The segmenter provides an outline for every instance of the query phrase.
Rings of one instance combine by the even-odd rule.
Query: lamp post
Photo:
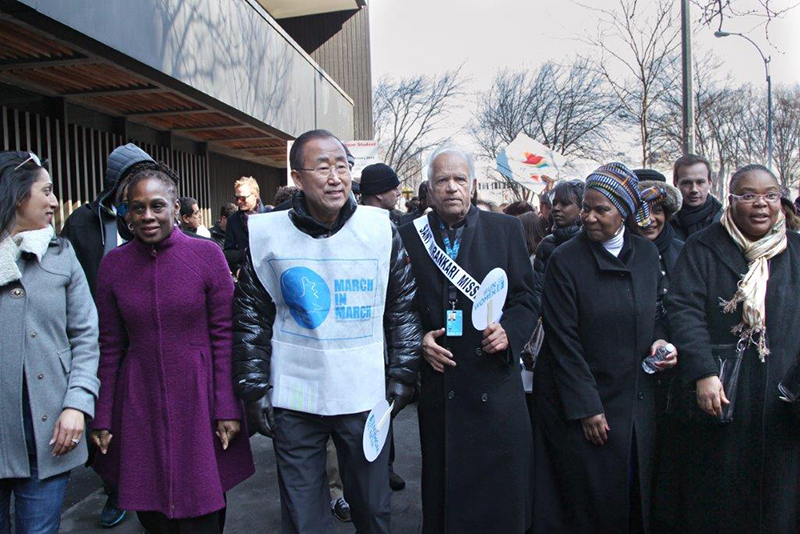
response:
[[[715,37],[720,38],[730,36],[738,36],[745,39],[755,46],[761,57],[764,63],[766,75],[768,98],[768,115],[767,132],[768,154],[768,168],[772,169],[773,157],[773,121],[772,98],[772,92],[771,79],[769,65],[771,61],[771,57],[766,57],[758,45],[754,41],[744,34],[731,32],[726,32],[719,30],[714,33]]]

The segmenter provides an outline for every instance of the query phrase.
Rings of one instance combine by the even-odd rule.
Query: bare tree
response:
[[[698,7],[700,12],[699,22],[703,25],[717,30],[721,30],[726,19],[747,17],[746,18],[759,20],[764,29],[765,38],[769,41],[769,34],[770,24],[775,20],[782,17],[788,11],[800,5],[796,0],[692,0],[692,4]]]
[[[471,127],[472,134],[485,156],[494,159],[500,147],[509,143],[520,133],[537,140],[549,148],[566,156],[591,158],[600,156],[608,145],[611,128],[609,120],[619,109],[619,103],[608,91],[603,76],[591,67],[587,59],[577,58],[569,67],[547,61],[534,71],[502,71],[496,75],[489,90],[478,95],[478,108]]]
[[[619,0],[615,9],[602,9],[591,6],[583,6],[599,15],[598,35],[588,40],[600,52],[596,67],[606,80],[621,105],[623,119],[637,128],[641,151],[641,164],[646,167],[670,141],[659,136],[660,132],[652,127],[651,118],[665,102],[669,92],[675,89],[680,72],[673,66],[679,57],[680,33],[672,0],[656,0],[647,3],[636,0]]]
[[[774,161],[782,186],[791,187],[797,186],[800,178],[800,83],[790,87],[781,87],[777,89],[775,96],[775,112],[773,133],[774,145]]]
[[[373,112],[375,124],[375,137],[379,142],[385,163],[394,168],[403,183],[415,183],[421,167],[421,158],[423,153],[444,142],[447,138],[442,131],[451,113],[456,107],[459,98],[464,95],[464,86],[467,80],[462,76],[460,68],[432,77],[421,75],[399,80],[388,78],[381,79],[374,91],[373,100]]]

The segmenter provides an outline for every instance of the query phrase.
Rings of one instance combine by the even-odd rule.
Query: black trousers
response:
[[[221,534],[224,521],[220,515],[224,514],[224,510],[197,517],[177,519],[169,519],[164,513],[153,511],[141,512],[137,512],[137,516],[139,520],[149,534]]]
[[[330,435],[334,440],[344,492],[349,505],[354,525],[359,533],[388,533],[390,528],[391,492],[388,482],[388,461],[389,447],[385,446],[373,463],[367,462],[363,452],[363,432],[368,412],[337,416],[320,416],[277,408],[275,414],[277,427],[273,443],[276,457],[279,486],[281,496],[282,532],[290,534],[326,534],[333,531],[333,517],[330,511],[330,500],[326,470],[326,443]]]

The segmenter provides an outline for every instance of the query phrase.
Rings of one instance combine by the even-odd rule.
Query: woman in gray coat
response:
[[[99,357],[97,315],[84,274],[69,243],[56,237],[51,223],[58,205],[49,173],[34,154],[22,152],[0,152],[0,428],[0,534],[10,533],[10,502],[13,494],[17,532],[57,533],[69,471],[87,461],[87,450],[84,436],[85,418],[92,418],[99,384],[96,374]]]

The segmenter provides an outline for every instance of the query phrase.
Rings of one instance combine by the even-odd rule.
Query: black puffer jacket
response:
[[[541,308],[542,291],[546,267],[549,260],[556,248],[576,235],[577,235],[581,228],[578,224],[562,228],[554,228],[552,233],[542,240],[537,248],[534,263],[534,295],[540,310]]]
[[[248,402],[252,402],[264,396],[270,390],[270,367],[272,328],[276,313],[276,306],[258,278],[248,251],[242,262],[240,275],[236,288],[233,307],[233,370],[235,390],[238,396]],[[420,364],[422,333],[422,326],[414,305],[416,283],[398,230],[392,226],[392,247],[384,319],[384,328],[388,353],[388,377],[414,387]],[[355,201],[351,198],[341,211],[338,219],[332,227],[323,226],[309,215],[302,192],[297,192],[293,198],[290,219],[298,229],[316,238],[329,237],[341,229],[357,208]]]

